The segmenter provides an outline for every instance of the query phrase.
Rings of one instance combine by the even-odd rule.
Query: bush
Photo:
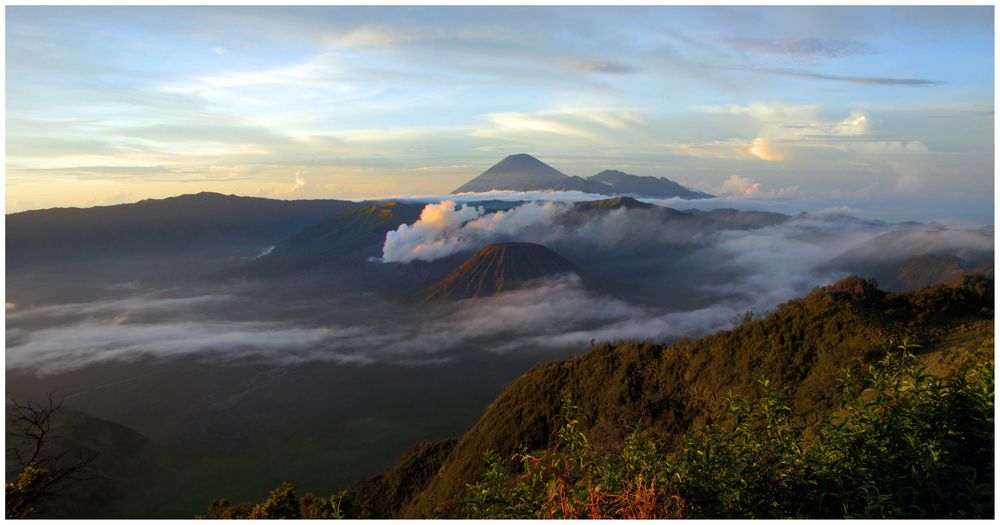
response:
[[[480,481],[468,487],[470,497],[463,502],[470,518],[982,518],[993,517],[993,361],[969,366],[946,378],[930,376],[911,352],[912,346],[903,344],[875,364],[847,373],[841,384],[847,401],[809,426],[791,410],[774,383],[760,379],[754,399],[729,395],[727,417],[695,434],[685,435],[670,456],[657,453],[657,444],[633,430],[620,454],[596,454],[581,431],[570,399],[563,402],[564,425],[553,448],[517,455],[508,463],[493,454],[487,455],[488,469]],[[509,471],[519,465],[518,475]]]
[[[212,501],[209,505],[206,515],[198,518],[217,519],[342,519],[346,517],[346,508],[349,504],[346,492],[325,498],[308,493],[301,497],[296,496],[294,486],[284,482],[281,486],[271,491],[267,497],[259,503],[253,504],[244,502],[234,506],[228,501],[224,499]]]
[[[468,510],[467,518],[522,518],[610,519],[676,518],[684,516],[684,501],[662,489],[666,484],[660,484],[662,462],[651,442],[642,440],[636,431],[629,435],[621,455],[597,454],[582,432],[571,401],[567,396],[564,400],[562,415],[566,423],[558,433],[558,444],[550,450],[518,454],[512,459],[521,465],[522,474],[515,477],[508,476],[506,466],[500,457],[492,453],[487,454],[488,470],[481,481],[469,486],[470,497],[462,502]]]

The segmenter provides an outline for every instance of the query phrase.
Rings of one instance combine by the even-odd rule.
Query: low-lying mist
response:
[[[322,361],[358,365],[383,362],[426,367],[474,352],[535,354],[542,360],[584,350],[595,340],[665,340],[699,336],[728,327],[748,309],[760,314],[848,274],[831,262],[848,252],[854,260],[896,257],[910,247],[921,247],[913,253],[993,253],[992,229],[960,225],[889,225],[840,211],[794,216],[778,224],[747,230],[700,230],[681,223],[659,224],[649,210],[623,208],[595,214],[583,221],[565,222],[570,203],[534,202],[491,214],[470,206],[444,202],[428,205],[417,223],[402,226],[386,235],[383,260],[367,264],[402,264],[441,257],[503,240],[524,240],[545,243],[585,269],[599,267],[598,287],[590,276],[560,275],[533,282],[524,288],[494,296],[453,302],[416,304],[411,300],[391,300],[361,291],[320,295],[287,289],[275,294],[274,283],[220,283],[148,290],[137,283],[116,287],[108,298],[69,304],[20,304],[16,295],[7,299],[7,369],[35,370],[39,374],[56,374],[101,362],[190,357],[216,362],[253,361],[282,364]],[[894,244],[872,247],[873,238],[895,232]]]

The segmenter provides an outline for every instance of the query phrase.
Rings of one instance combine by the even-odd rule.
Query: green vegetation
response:
[[[259,503],[242,502],[235,505],[224,499],[215,500],[209,504],[206,515],[200,517],[212,519],[279,519],[283,518],[330,519],[350,518],[354,519],[389,518],[397,515],[401,506],[436,472],[433,466],[439,464],[455,444],[455,439],[429,443],[421,443],[406,451],[400,461],[382,474],[360,480],[352,491],[343,491],[327,498],[318,497],[310,493],[300,497],[295,494],[295,486],[285,483],[273,491]]]
[[[607,518],[736,517],[987,517],[993,515],[993,280],[967,275],[954,282],[903,295],[883,292],[872,281],[850,277],[783,305],[763,319],[747,314],[733,330],[670,345],[646,343],[605,343],[576,358],[535,366],[507,387],[472,428],[451,445],[409,453],[374,483],[358,485],[348,499],[369,502],[368,508],[342,506],[347,517],[584,517]],[[898,349],[902,333],[914,342]],[[569,396],[573,410],[559,408]]]
[[[641,438],[637,431],[630,434],[619,454],[599,454],[580,428],[578,415],[569,396],[563,402],[563,413],[566,423],[559,431],[557,444],[551,449],[531,453],[523,452],[515,455],[511,461],[521,464],[521,474],[512,475],[506,462],[494,452],[488,452],[484,457],[490,466],[480,482],[468,485],[469,497],[461,502],[468,508],[466,517],[477,519],[529,519],[550,518],[573,519],[659,519],[684,517],[685,504],[683,499],[662,488],[668,484],[661,478],[663,462],[652,442]]]
[[[242,503],[234,506],[224,499],[212,501],[209,505],[207,514],[198,518],[215,519],[341,519],[345,517],[345,509],[350,503],[346,491],[326,498],[316,496],[310,493],[300,497],[295,494],[295,486],[286,483],[275,489],[262,501],[256,504]]]
[[[915,293],[895,294],[879,291],[873,282],[853,277],[815,290],[805,298],[785,303],[767,316],[694,341],[680,341],[671,345],[620,342],[602,344],[576,358],[535,366],[509,385],[460,439],[428,484],[404,506],[400,516],[416,518],[439,515],[454,516],[464,512],[456,503],[466,497],[466,486],[478,480],[483,472],[482,455],[491,450],[506,458],[520,451],[546,449],[556,443],[561,400],[569,394],[579,409],[580,427],[590,435],[592,445],[602,454],[621,449],[630,428],[636,426],[671,454],[683,436],[690,435],[727,416],[726,392],[752,400],[757,393],[757,379],[765,377],[778,387],[786,405],[812,425],[840,406],[846,396],[840,385],[844,368],[874,364],[903,333],[922,346],[917,354],[935,375],[943,376],[967,364],[993,359],[993,281],[972,276],[950,286],[936,286]]]
[[[497,454],[487,454],[488,470],[478,482],[468,485],[469,498],[464,501],[470,518],[981,518],[993,517],[994,362],[966,367],[947,378],[930,376],[905,344],[878,362],[844,378],[845,403],[815,424],[803,424],[769,380],[758,380],[756,398],[730,396],[726,418],[682,439],[675,453],[658,455],[656,441],[633,431],[618,454],[599,454],[580,429],[576,409],[566,400],[563,410],[565,424],[559,431],[556,445],[543,451],[516,454],[512,459],[522,467],[514,474]]]
[[[7,479],[5,483],[5,518],[23,518],[36,515],[40,509],[58,502],[71,492],[75,483],[93,477],[90,468],[99,455],[97,451],[68,447],[59,441],[61,426],[57,421],[62,403],[54,400],[50,394],[46,403],[38,404],[10,401],[7,407],[8,433],[11,440],[7,452]]]

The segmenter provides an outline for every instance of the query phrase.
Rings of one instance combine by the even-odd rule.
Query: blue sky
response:
[[[69,205],[90,206],[202,191],[286,198],[343,198],[446,193],[508,154],[528,151],[568,174],[586,176],[607,168],[665,177],[733,199],[770,199],[853,206],[920,206],[920,217],[972,217],[992,223],[994,154],[993,7],[962,8],[676,7],[607,8],[229,7],[6,7],[7,211]]]

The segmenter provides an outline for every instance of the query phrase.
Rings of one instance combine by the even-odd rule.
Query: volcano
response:
[[[443,280],[431,287],[426,297],[427,301],[436,300],[454,300],[493,295],[516,288],[529,281],[551,275],[563,273],[579,273],[576,267],[569,261],[548,248],[539,244],[520,242],[489,244],[461,265]]]
[[[530,155],[522,153],[508,156],[475,178],[453,191],[453,193],[474,192],[484,192],[494,190],[507,190],[522,191],[545,190],[566,183],[570,177]]]
[[[495,190],[516,191],[577,191],[594,194],[612,195],[632,195],[653,198],[671,198],[676,197],[687,199],[713,198],[712,195],[690,189],[663,177],[648,177],[632,175],[616,170],[606,170],[588,178],[567,175],[528,154],[522,153],[508,156],[481,174],[455,190],[451,193],[486,192]]]

